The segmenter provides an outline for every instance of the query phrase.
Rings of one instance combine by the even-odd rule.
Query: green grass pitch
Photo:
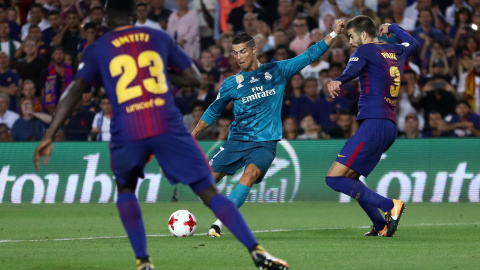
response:
[[[375,237],[363,237],[370,223],[360,207],[354,203],[344,204],[328,202],[298,202],[281,204],[245,204],[241,210],[259,242],[271,253],[289,262],[290,269],[480,269],[480,215],[479,204],[408,204],[395,237],[391,238]],[[0,269],[135,269],[134,256],[120,221],[114,204],[86,204],[22,205],[2,204],[0,208]],[[148,237],[149,252],[157,269],[255,269],[248,253],[232,234],[226,230],[222,238],[208,238],[205,234],[215,218],[201,203],[179,203],[141,204]],[[188,209],[196,215],[198,225],[196,235],[188,238],[176,238],[169,235],[167,225],[170,214],[179,209]]]

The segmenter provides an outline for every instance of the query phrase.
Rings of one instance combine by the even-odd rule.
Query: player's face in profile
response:
[[[250,69],[255,60],[255,57],[256,47],[252,48],[248,47],[246,42],[241,44],[233,44],[232,47],[232,53],[234,57],[235,60],[242,70],[247,71]]]
[[[349,28],[348,31],[349,44],[354,47],[358,47],[363,44],[362,43],[360,36],[361,35],[357,33],[354,28]]]

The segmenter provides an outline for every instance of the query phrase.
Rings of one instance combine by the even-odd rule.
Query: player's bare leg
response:
[[[218,192],[217,188],[213,185],[198,193],[197,194],[202,200],[214,213],[218,218],[222,220],[229,229],[235,236],[249,251],[256,266],[261,269],[269,269],[288,270],[288,264],[284,261],[273,256],[266,251],[259,245],[251,232],[242,216],[233,202]]]
[[[225,175],[226,177],[226,173],[223,173],[213,172],[213,177],[215,181],[215,183],[219,183],[223,178]]]
[[[385,213],[385,220],[377,209],[386,204],[378,201],[391,200],[381,196],[367,188],[359,179],[361,175],[354,170],[336,161],[335,161],[327,174],[327,178],[326,181],[329,186],[336,191],[341,192],[357,200],[360,205],[367,214],[374,224],[371,231],[364,234],[366,236],[383,236],[392,237],[397,229],[399,220],[405,207],[402,201],[398,200],[392,200],[393,206],[392,208],[386,211],[385,207],[382,209]],[[368,197],[376,197],[377,199],[370,200],[372,199],[362,200],[366,193]]]
[[[230,198],[238,208],[244,203],[250,191],[250,189],[261,174],[260,170],[255,164],[251,163],[246,168],[244,172],[239,181],[239,183],[229,196],[229,200]],[[218,218],[212,225],[208,232],[208,236],[213,237],[221,237],[221,232],[223,225],[221,221]],[[214,172],[214,178],[217,183],[222,179],[217,181],[217,177],[222,177],[226,174],[222,173],[218,173]]]

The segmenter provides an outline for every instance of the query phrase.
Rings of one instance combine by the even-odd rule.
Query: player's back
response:
[[[112,105],[112,118],[111,127],[112,141],[122,142],[139,140],[166,133],[187,132],[180,113],[176,107],[170,89],[170,81],[166,67],[170,65],[182,70],[190,66],[192,62],[177,46],[166,32],[143,27],[130,27],[125,29],[108,33],[87,49],[83,64],[92,61],[97,63],[105,89]]]
[[[395,122],[396,120],[395,111],[399,90],[405,62],[409,55],[407,53],[404,47],[406,45],[379,43],[369,43],[359,47],[352,56],[349,61],[361,61],[360,58],[364,61],[363,71],[359,75],[362,90],[359,102],[359,113],[356,120],[361,120],[369,118],[382,118],[389,119]]]

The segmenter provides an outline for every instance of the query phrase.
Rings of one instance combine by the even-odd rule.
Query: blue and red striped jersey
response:
[[[350,58],[347,66],[342,75],[334,80],[339,81],[343,84],[359,76],[361,87],[361,94],[359,99],[357,120],[362,120],[371,118],[382,119],[389,119],[396,123],[396,115],[395,110],[405,63],[407,59],[419,46],[417,41],[401,27],[395,24],[389,25],[389,32],[396,34],[404,43],[398,44],[374,43],[370,43],[359,46],[355,51]]]
[[[192,64],[192,60],[183,50],[179,48],[173,40],[166,32],[143,27],[130,27],[125,29],[108,33],[87,48],[83,54],[76,77],[91,84],[101,77],[108,97],[112,105],[112,117],[110,130],[112,137],[112,142],[121,142],[136,141],[166,133],[187,132],[180,112],[175,105],[171,92],[171,86],[167,68],[170,67],[181,72]]]

